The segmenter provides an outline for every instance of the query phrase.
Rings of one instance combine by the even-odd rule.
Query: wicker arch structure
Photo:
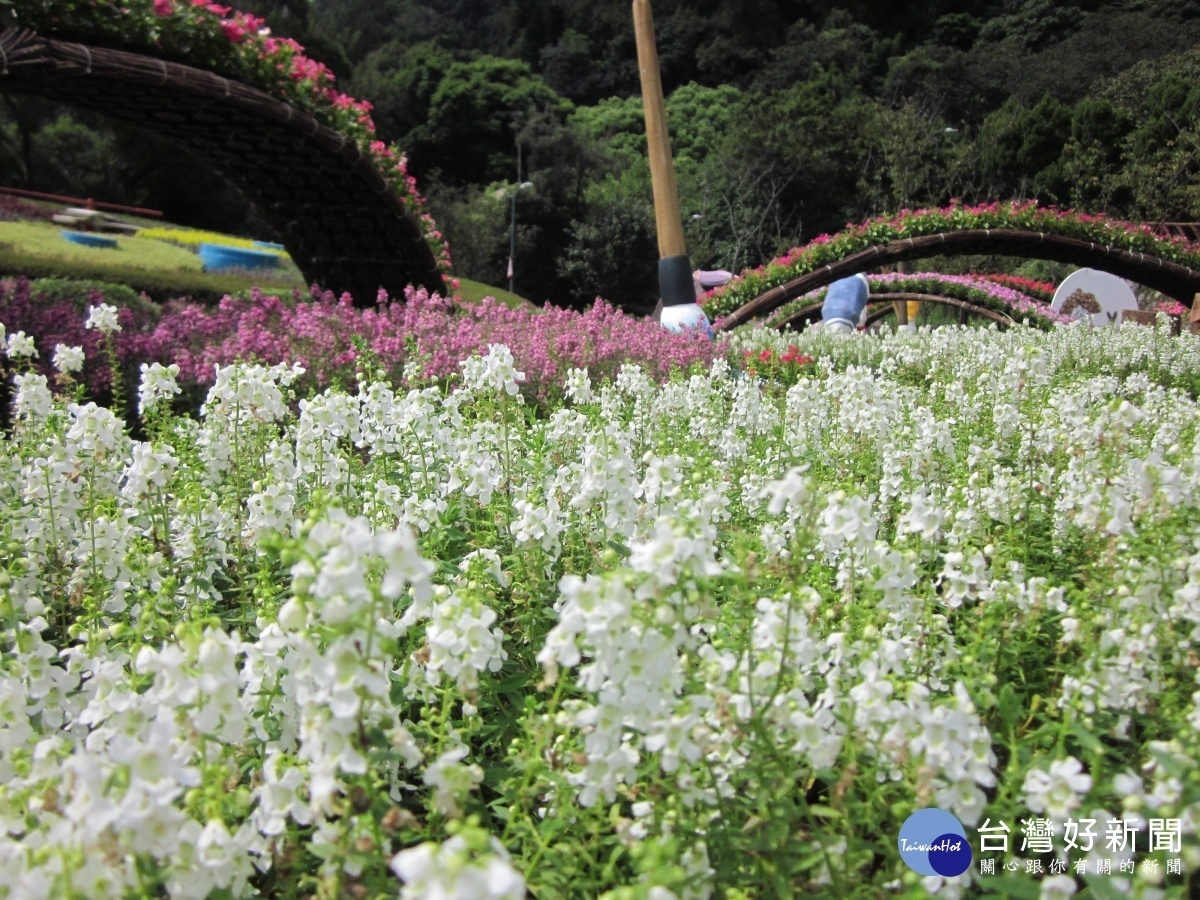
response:
[[[961,320],[970,315],[975,315],[997,323],[1004,328],[1015,323],[1013,318],[995,310],[976,304],[954,298],[932,294],[911,292],[890,292],[871,295],[865,324],[870,325],[892,314],[894,303],[913,301],[945,306],[959,310]],[[818,302],[796,310],[785,318],[774,323],[778,329],[790,328],[798,330],[820,320],[823,303]]]
[[[373,304],[380,287],[397,296],[410,284],[444,293],[444,281],[419,225],[383,175],[353,140],[267,93],[201,69],[132,52],[46,38],[27,29],[10,28],[0,32],[0,90],[31,95],[101,113],[119,121],[150,129],[204,156],[253,202],[276,231],[305,278],[337,293],[349,292],[360,306]]]
[[[914,259],[945,255],[976,255],[991,254],[1049,260],[1098,269],[1142,284],[1190,306],[1194,295],[1200,291],[1200,271],[1151,255],[1128,251],[1072,237],[1013,229],[978,229],[947,231],[870,247],[764,292],[730,313],[721,324],[726,330],[772,312],[787,301],[833,282],[877,267]]]

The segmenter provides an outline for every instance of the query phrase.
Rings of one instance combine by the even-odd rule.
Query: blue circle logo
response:
[[[952,877],[960,875],[970,867],[972,860],[972,853],[965,830],[957,818],[949,812],[936,808],[926,808],[913,813],[902,825],[898,840],[898,848],[902,859],[909,868],[922,875]]]

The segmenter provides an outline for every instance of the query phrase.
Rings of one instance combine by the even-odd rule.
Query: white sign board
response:
[[[1090,319],[1094,325],[1100,326],[1119,323],[1123,310],[1137,310],[1138,306],[1134,292],[1126,281],[1108,273],[1086,268],[1075,272],[1066,278],[1056,290],[1051,305],[1054,310],[1077,319]]]

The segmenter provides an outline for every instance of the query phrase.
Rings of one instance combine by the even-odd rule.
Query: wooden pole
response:
[[[633,0],[632,6],[647,134],[648,154],[651,172],[658,244],[660,253],[659,274],[661,295],[664,306],[694,304],[696,299],[690,262],[687,257],[681,218],[676,178],[670,145],[652,14],[649,0]]]

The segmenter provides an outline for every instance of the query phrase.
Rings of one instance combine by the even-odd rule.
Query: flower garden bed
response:
[[[353,384],[359,373],[368,369],[398,384],[444,381],[459,371],[460,362],[498,342],[510,345],[526,377],[521,388],[532,404],[562,397],[564,376],[570,368],[585,369],[593,379],[613,377],[624,362],[640,363],[655,380],[665,380],[673,370],[707,366],[724,348],[700,336],[666,333],[652,321],[630,316],[600,302],[584,313],[556,308],[508,307],[490,298],[466,307],[420,290],[409,290],[404,298],[393,301],[382,295],[375,309],[357,309],[349,297],[317,291],[307,298],[297,293],[281,296],[253,290],[212,305],[180,299],[158,307],[125,289],[107,297],[103,290],[83,282],[75,291],[63,291],[71,283],[53,284],[53,291],[21,279],[0,284],[0,325],[26,333],[36,342],[42,374],[49,376],[53,348],[60,343],[85,347],[89,361],[79,377],[94,395],[109,390],[109,372],[99,354],[99,337],[85,328],[80,305],[111,303],[119,308],[122,330],[112,338],[112,347],[123,368],[135,374],[142,362],[177,366],[184,389],[205,391],[214,381],[216,368],[251,359],[267,365],[296,362],[306,368],[297,387],[308,389]]]
[[[581,369],[555,370],[560,391],[535,411],[509,348],[493,342],[434,385],[414,369],[404,392],[362,354],[359,379],[320,390],[294,365],[217,364],[201,409],[172,409],[179,370],[147,364],[136,393],[139,440],[74,382],[82,365],[112,366],[130,314],[96,304],[85,317],[91,348],[56,347],[49,376],[31,370],[34,341],[11,332],[4,341],[16,391],[0,457],[0,650],[0,870],[10,895],[330,896],[651,898],[976,895],[1185,897],[1197,886],[1200,804],[1200,554],[1199,344],[1151,329],[961,330],[848,339],[744,330],[731,335],[729,352],[802,366],[791,388],[733,371],[722,357],[660,381],[648,362],[596,378]],[[909,813],[931,805],[956,815],[979,859],[963,875],[921,877],[899,859],[896,835]],[[1090,851],[1066,848],[1062,827],[1090,821],[1099,835]],[[980,851],[980,828],[1010,830],[1005,850]],[[1051,844],[1028,834],[1054,821]]]

